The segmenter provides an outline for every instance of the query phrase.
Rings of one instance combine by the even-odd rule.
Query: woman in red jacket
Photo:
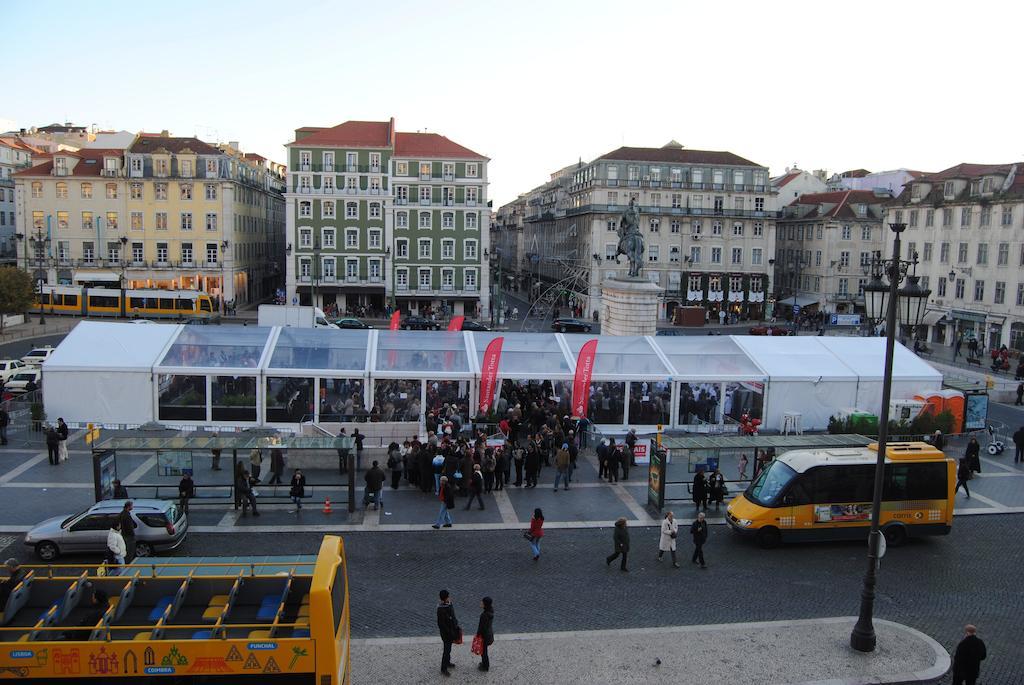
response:
[[[533,552],[533,560],[538,562],[540,555],[540,542],[544,534],[543,530],[544,518],[541,508],[535,508],[533,516],[530,522],[530,527],[529,531],[531,548]]]

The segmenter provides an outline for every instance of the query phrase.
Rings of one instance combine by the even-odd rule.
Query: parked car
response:
[[[6,381],[4,386],[5,392],[15,395],[23,394],[29,391],[28,384],[31,382],[35,384],[35,389],[40,388],[42,383],[41,376],[41,370],[37,367],[24,367],[12,376]]]
[[[23,544],[32,548],[41,560],[51,562],[63,554],[80,553],[105,553],[107,533],[122,511],[125,499],[104,500],[77,514],[58,516],[42,522],[27,532]],[[158,552],[174,549],[184,541],[188,528],[187,517],[174,500],[138,499],[133,501],[133,517],[138,525],[135,531],[137,557],[146,557]]]
[[[337,319],[332,322],[334,325],[340,329],[372,329],[373,327],[356,318],[340,318],[342,319]]]
[[[415,316],[409,316],[401,322],[400,326],[402,330],[440,330],[440,324],[437,322],[423,317]]]
[[[559,332],[590,332],[592,325],[585,321],[572,318],[560,318],[554,320],[551,325],[552,329]]]
[[[757,326],[749,328],[748,335],[788,336],[794,335],[794,331],[785,326]]]
[[[5,360],[0,360],[0,378],[5,382],[18,372],[25,369],[26,365],[23,361],[7,359]]]
[[[469,331],[486,332],[492,330],[486,325],[476,321],[464,320],[461,329],[463,331]]]
[[[52,346],[48,346],[34,349],[21,358],[21,361],[30,366],[39,366],[52,355],[55,350]]]

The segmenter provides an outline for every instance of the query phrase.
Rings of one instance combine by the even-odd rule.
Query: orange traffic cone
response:
[[[331,503],[329,499],[325,498],[324,506],[323,511],[324,514],[331,514],[332,510]]]

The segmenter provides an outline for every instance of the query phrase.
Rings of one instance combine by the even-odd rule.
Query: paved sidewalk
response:
[[[476,615],[462,617],[466,643],[453,649],[452,682],[497,682],[536,685],[571,682],[612,684],[643,683],[704,684],[723,681],[754,684],[852,685],[862,683],[929,683],[940,679],[950,667],[950,655],[935,640],[912,628],[884,620],[874,620],[879,645],[872,654],[862,654],[849,648],[849,635],[856,617],[657,628],[544,633],[500,634],[500,606],[495,618],[496,640],[490,650],[491,672],[482,674],[476,667],[479,661],[469,650]],[[435,637],[352,640],[352,682],[433,683],[439,681],[440,640]]]

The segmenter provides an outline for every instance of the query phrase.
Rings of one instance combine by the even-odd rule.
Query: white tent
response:
[[[816,340],[856,373],[858,377],[857,400],[855,407],[876,414],[880,413],[886,342],[884,338],[818,337]],[[892,399],[910,399],[916,394],[926,391],[940,389],[942,382],[942,374],[907,348],[897,343],[894,349]]]
[[[69,334],[42,366],[45,410],[48,419],[54,421],[60,416],[71,424],[89,422],[104,424],[140,424],[153,420],[153,365],[183,326],[163,324],[142,325],[138,324],[82,321]]]
[[[819,430],[827,428],[829,418],[839,410],[856,406],[857,394],[857,375],[830,351],[819,343],[817,337],[733,336],[735,341],[768,376],[763,422],[768,428],[781,428],[784,414],[788,412],[801,413],[801,427],[805,430]]]

